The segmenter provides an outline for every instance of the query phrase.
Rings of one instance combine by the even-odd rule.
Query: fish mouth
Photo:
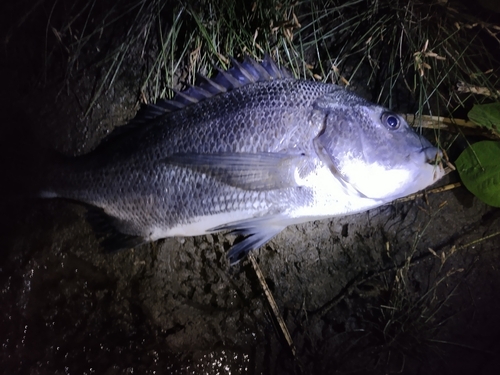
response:
[[[421,144],[420,154],[424,156],[426,163],[434,165],[439,165],[442,160],[444,156],[442,151],[437,147],[431,144],[427,139],[420,135],[419,134],[420,146]]]
[[[437,148],[433,146],[423,148],[421,152],[424,153],[426,159],[426,163],[432,164],[436,164],[440,162],[443,158],[443,152]]]
[[[432,166],[435,168],[434,173],[434,181],[436,181],[451,171],[455,169],[451,163],[447,159],[445,154],[439,149],[433,146],[423,148],[421,152],[424,154],[427,164]],[[447,165],[444,167],[443,163]]]

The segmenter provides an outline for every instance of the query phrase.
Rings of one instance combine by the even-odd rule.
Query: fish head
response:
[[[410,127],[403,117],[383,107],[372,104],[346,91],[348,97],[343,99],[348,105],[337,106],[332,99],[341,102],[338,97],[328,99],[327,96],[318,106],[324,113],[324,127],[322,132],[315,140],[315,148],[320,158],[330,169],[333,174],[351,189],[355,190],[363,197],[387,202],[417,192],[434,183],[444,175],[444,170],[439,160],[443,154],[425,138]]]

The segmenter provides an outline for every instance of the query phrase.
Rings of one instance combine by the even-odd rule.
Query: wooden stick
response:
[[[455,126],[461,127],[467,129],[476,129],[482,131],[487,136],[494,139],[500,139],[500,134],[492,129],[489,129],[478,125],[474,122],[462,119],[451,118],[439,116],[431,116],[427,115],[417,116],[417,117],[411,114],[405,114],[405,117],[408,123],[415,127],[420,127],[434,129],[439,129],[443,130],[452,131]]]
[[[251,262],[265,295],[268,302],[284,336],[294,357],[296,356],[296,349],[288,329],[280,313],[276,302],[270,290],[262,272],[259,266],[252,253],[248,253],[248,258]]]
[[[406,197],[397,199],[392,202],[404,202],[413,200],[419,197],[421,197],[427,194],[439,193],[457,188],[463,185],[460,183],[453,183],[447,185],[436,188],[429,190],[424,193],[418,193],[410,195]]]

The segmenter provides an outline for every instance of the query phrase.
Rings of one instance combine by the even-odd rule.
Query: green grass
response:
[[[473,102],[483,102],[486,97],[457,91],[457,85],[462,83],[498,92],[498,62],[484,41],[489,39],[496,44],[493,25],[474,19],[459,7],[418,0],[393,1],[327,0],[311,2],[283,1],[207,1],[197,5],[176,1],[117,0],[110,6],[100,8],[98,2],[77,2],[65,9],[64,21],[56,25],[50,18],[47,27],[47,39],[63,47],[67,54],[66,79],[77,76],[92,63],[103,68],[93,99],[87,105],[87,113],[105,91],[111,87],[116,79],[134,64],[143,72],[140,81],[140,100],[150,102],[169,94],[165,87],[195,82],[195,73],[199,71],[211,75],[214,63],[227,69],[230,56],[240,57],[247,54],[258,59],[269,52],[277,62],[286,66],[298,77],[350,85],[382,104],[418,114],[451,115],[458,109]]]

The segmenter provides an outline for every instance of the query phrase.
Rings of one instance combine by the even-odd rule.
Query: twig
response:
[[[496,90],[493,91],[486,87],[469,84],[462,81],[457,82],[457,92],[464,93],[469,93],[481,95],[486,96],[490,96],[496,98],[500,97],[500,91]]]
[[[392,203],[397,202],[395,203],[410,201],[428,194],[439,193],[451,190],[459,187],[463,185],[462,184],[457,182],[458,183],[453,183],[436,188],[429,190],[424,193],[419,193],[413,194],[403,198],[400,198],[390,203]]]
[[[405,116],[408,123],[413,124],[414,127],[419,127],[452,131],[454,126],[458,126],[463,128],[472,129],[479,129],[485,132],[487,137],[494,139],[500,139],[500,134],[491,129],[486,128],[478,125],[471,121],[460,119],[450,118],[439,116],[431,116],[427,115],[417,116],[417,117],[411,114],[406,114]]]
[[[279,309],[273,296],[270,290],[262,272],[258,264],[253,255],[249,252],[248,258],[251,262],[264,293],[268,302],[284,336],[294,357],[296,356],[296,348],[294,344],[288,329],[279,311]]]

